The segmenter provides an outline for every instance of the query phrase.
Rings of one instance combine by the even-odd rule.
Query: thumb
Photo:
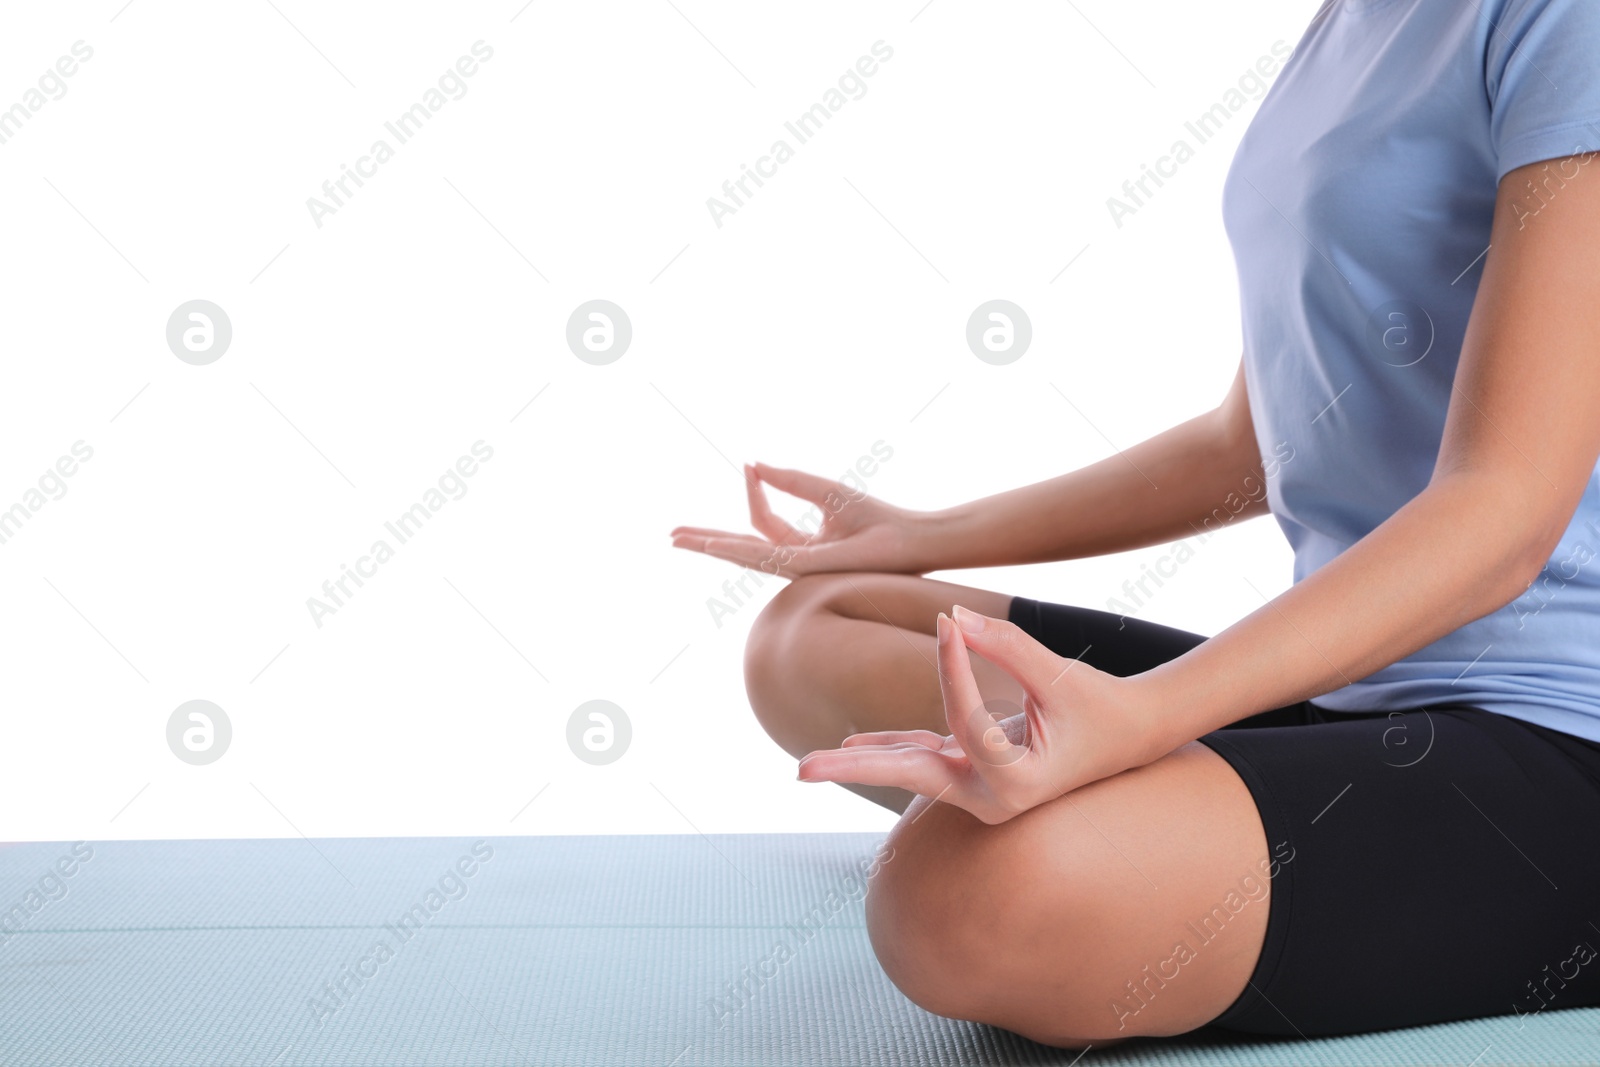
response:
[[[938,670],[948,726],[953,737],[980,775],[988,768],[1004,767],[1015,763],[1026,754],[1026,747],[1011,738],[995,711],[995,702],[986,701],[976,682],[961,632],[955,623],[941,612],[936,620]]]
[[[1037,697],[1044,693],[1067,665],[1066,661],[1012,622],[983,615],[956,604],[951,612],[967,647],[1017,680],[1027,692]]]

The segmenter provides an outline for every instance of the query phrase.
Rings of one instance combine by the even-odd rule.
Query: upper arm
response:
[[[1249,405],[1244,363],[1242,358],[1229,390],[1215,412],[1220,431],[1231,446],[1253,454],[1256,448],[1255,433]]]
[[[1219,489],[1225,500],[1243,495],[1246,504],[1237,510],[1229,505],[1230,512],[1238,519],[1270,514],[1264,461],[1260,453],[1249,405],[1245,367],[1242,358],[1225,399],[1211,413],[1221,457],[1217,472],[1221,483]]]
[[[1526,166],[1510,172],[1500,184],[1491,244],[1461,352],[1434,479],[1465,475],[1487,478],[1518,513],[1532,553],[1549,556],[1568,525],[1600,455],[1600,158],[1593,154]]]

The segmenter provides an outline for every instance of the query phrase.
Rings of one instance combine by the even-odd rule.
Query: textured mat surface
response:
[[[1007,1033],[932,1017],[905,1001],[876,967],[862,922],[861,879],[879,840],[875,835],[744,835],[737,836],[219,841],[0,846],[0,1064],[289,1067],[300,1065],[621,1065],[659,1067],[726,1065],[1073,1064],[1077,1054],[1039,1047]],[[1080,1062],[1100,1064],[1225,1065],[1595,1064],[1600,1061],[1600,1008],[1485,1020],[1338,1039],[1254,1042],[1218,1031],[1090,1050]]]

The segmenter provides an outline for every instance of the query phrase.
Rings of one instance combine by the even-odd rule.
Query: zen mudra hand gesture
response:
[[[1131,681],[1111,676],[1077,660],[1056,655],[1008,621],[989,618],[956,605],[953,618],[940,612],[936,624],[937,666],[949,735],[924,730],[868,732],[847,737],[839,749],[813,752],[800,761],[801,780],[893,786],[959,806],[987,823],[997,823],[1086,784],[1161,756],[1151,748],[1129,692]],[[984,701],[967,654],[969,649],[1016,679],[1025,695],[1020,709],[1004,700]]]

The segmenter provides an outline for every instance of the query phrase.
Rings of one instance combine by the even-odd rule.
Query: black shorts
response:
[[[1256,1034],[1317,1036],[1362,1032],[1500,1014],[1526,1014],[1600,1004],[1600,744],[1482,709],[1448,703],[1410,711],[1338,712],[1307,702],[1260,713],[1198,739],[1233,766],[1254,798],[1274,857],[1290,856],[1273,878],[1264,947],[1245,992],[1212,1023],[1218,1027]],[[1121,677],[1141,672],[1190,650],[1206,638],[1142,620],[1017,597],[1009,618],[1055,652]]]

